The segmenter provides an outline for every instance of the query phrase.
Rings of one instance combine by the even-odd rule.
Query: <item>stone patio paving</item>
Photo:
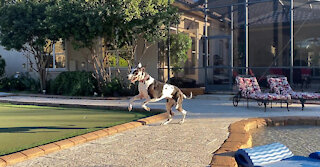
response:
[[[259,107],[255,102],[251,102],[248,109],[244,103],[240,102],[238,107],[233,107],[231,101],[227,101],[203,99],[196,98],[191,100],[184,100],[184,108],[189,112],[185,123],[182,125],[177,124],[181,117],[177,111],[174,121],[166,126],[159,126],[159,123],[148,125],[120,133],[112,136],[106,137],[51,154],[25,161],[15,165],[16,167],[29,166],[37,167],[38,166],[138,166],[208,166],[211,160],[213,152],[218,149],[228,136],[228,127],[231,123],[245,118],[254,117],[285,116],[320,116],[320,105],[307,105],[305,111],[301,111],[300,104],[294,104],[290,106],[290,112],[286,112],[286,108],[282,108],[274,104],[272,108],[268,108],[267,112],[263,112],[263,107]],[[26,102],[32,102],[68,104],[105,105],[127,106],[127,100],[96,100],[74,99],[63,99],[36,97],[18,96],[9,96],[7,97],[0,97],[0,100],[4,100]],[[157,103],[149,104],[150,108],[164,108],[166,101],[161,101]],[[139,101],[133,107],[139,107]]]

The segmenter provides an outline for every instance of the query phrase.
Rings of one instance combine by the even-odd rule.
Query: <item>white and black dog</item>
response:
[[[132,84],[139,80],[138,91],[139,89],[139,94],[131,98],[129,103],[128,110],[131,111],[132,109],[132,103],[136,100],[145,99],[145,100],[142,104],[142,106],[145,110],[150,111],[150,108],[146,106],[149,102],[155,102],[159,101],[163,99],[167,99],[166,108],[167,111],[169,116],[168,120],[167,120],[161,124],[165,125],[172,121],[172,116],[175,114],[172,112],[172,108],[175,104],[177,110],[182,113],[183,117],[181,121],[179,122],[180,124],[184,123],[187,111],[182,108],[182,103],[184,98],[189,99],[193,98],[192,97],[192,92],[189,98],[186,97],[178,87],[158,81],[153,78],[147,73],[145,72],[145,68],[143,68],[140,62],[139,65],[135,68],[131,68],[131,72],[128,76],[128,80],[130,80]]]

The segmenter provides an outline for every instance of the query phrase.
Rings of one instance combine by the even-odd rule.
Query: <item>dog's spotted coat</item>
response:
[[[178,87],[158,81],[153,78],[147,73],[145,72],[145,68],[139,63],[138,67],[132,69],[130,74],[128,76],[128,80],[130,80],[132,84],[139,80],[138,91],[139,89],[139,94],[131,98],[129,104],[128,110],[131,111],[132,109],[132,103],[136,100],[145,99],[145,100],[142,105],[142,106],[145,110],[150,111],[150,108],[146,106],[149,102],[155,102],[159,101],[163,99],[167,99],[166,108],[167,111],[169,116],[168,120],[162,123],[162,125],[165,125],[172,121],[172,116],[175,114],[172,112],[172,108],[175,104],[177,110],[182,113],[183,117],[181,121],[179,122],[180,124],[184,123],[187,111],[185,111],[182,107],[182,103],[184,98],[187,98]],[[192,97],[192,93],[191,95],[188,99]]]

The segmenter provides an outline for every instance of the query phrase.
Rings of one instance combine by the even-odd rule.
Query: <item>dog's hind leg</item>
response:
[[[168,115],[168,119],[164,122],[160,124],[162,125],[166,125],[172,121],[172,118],[174,114],[172,111],[172,107],[175,105],[175,101],[172,99],[168,99],[166,104],[166,108]]]
[[[180,111],[182,114],[183,115],[183,118],[179,121],[179,124],[183,124],[185,120],[187,112],[186,110],[182,109],[182,111]],[[178,111],[179,111],[179,110]]]
[[[180,122],[179,123],[179,124],[183,124],[184,123],[187,112],[187,111],[182,108],[183,96],[183,94],[180,94],[177,101],[176,109],[180,112],[182,113],[182,118]]]

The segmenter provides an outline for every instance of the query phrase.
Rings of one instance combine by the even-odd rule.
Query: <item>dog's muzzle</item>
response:
[[[127,76],[128,80],[131,80],[133,75],[131,74],[130,74]]]
[[[135,75],[130,74],[127,76],[128,80],[130,80],[131,83],[135,83],[135,82],[137,78],[138,77],[133,76]]]

